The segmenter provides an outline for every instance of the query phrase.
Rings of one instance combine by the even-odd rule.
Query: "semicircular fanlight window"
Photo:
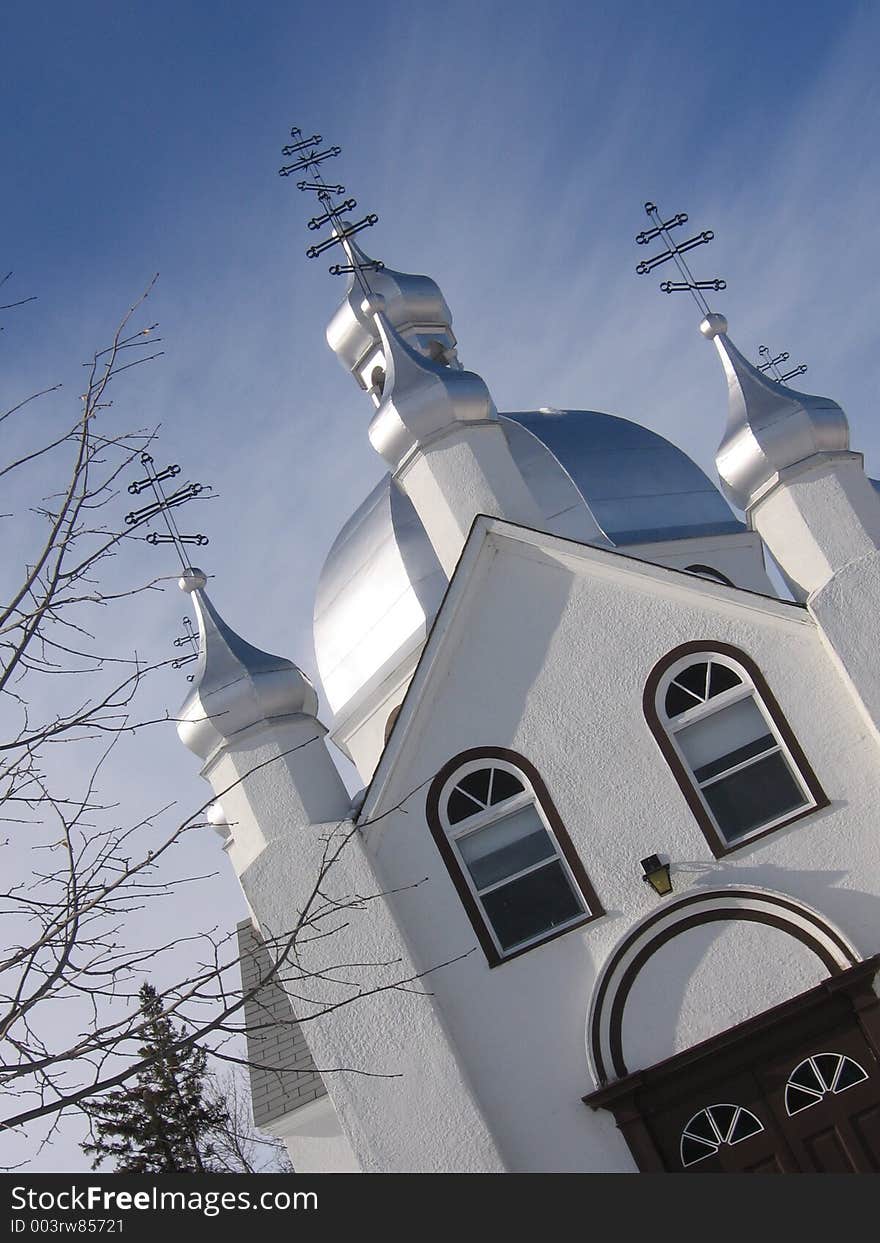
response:
[[[722,661],[711,660],[690,664],[671,681],[666,693],[665,708],[667,716],[673,718],[740,684],[743,680],[735,671]]]
[[[804,1060],[792,1072],[785,1087],[785,1103],[787,1114],[791,1116],[817,1104],[828,1094],[837,1094],[867,1079],[867,1072],[852,1058],[838,1053],[818,1053]]]
[[[683,1130],[680,1143],[681,1164],[686,1168],[694,1165],[716,1154],[723,1144],[731,1145],[739,1143],[765,1130],[762,1124],[753,1113],[743,1107],[731,1104],[716,1104],[700,1111],[692,1117]]]
[[[455,824],[524,792],[524,785],[511,771],[497,767],[485,767],[469,773],[458,782],[451,793],[447,805],[447,815],[450,823]]]

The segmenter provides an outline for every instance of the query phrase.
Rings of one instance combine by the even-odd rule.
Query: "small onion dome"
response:
[[[714,340],[726,374],[729,392],[729,412],[726,430],[716,455],[716,462],[724,493],[731,502],[744,510],[754,503],[784,469],[817,454],[844,451],[849,449],[849,429],[844,411],[832,399],[803,394],[769,378],[750,363],[729,340],[725,317],[713,312],[699,326],[706,337]]]
[[[454,369],[425,357],[413,348],[395,331],[382,311],[376,311],[374,320],[381,342],[386,374],[382,401],[370,425],[369,438],[374,448],[394,470],[417,445],[456,423],[465,423],[497,418],[497,412],[484,380],[477,373]]]
[[[372,293],[382,299],[386,316],[391,325],[401,333],[435,338],[450,348],[455,346],[451,312],[436,282],[428,276],[402,273],[386,268],[376,271],[367,271],[366,278]],[[372,313],[364,304],[364,295],[360,284],[352,273],[344,300],[334,314],[326,331],[327,343],[349,371],[356,371],[367,355],[377,346],[379,339]],[[351,243],[356,260],[366,265],[372,262],[355,244]]]
[[[203,571],[190,566],[179,580],[179,587],[192,596],[199,627],[199,655],[191,689],[179,712],[178,733],[184,745],[204,760],[234,735],[260,721],[295,714],[315,716],[318,708],[317,694],[308,678],[290,661],[254,648],[226,625],[204,591],[207,579]]]

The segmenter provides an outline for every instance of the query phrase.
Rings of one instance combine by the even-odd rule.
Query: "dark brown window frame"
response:
[[[647,723],[683,794],[715,858],[721,858],[750,846],[757,841],[831,804],[816,775],[760,669],[746,653],[730,644],[708,640],[683,643],[665,655],[652,669],[646,682],[643,695],[643,710]],[[725,656],[740,665],[748,675],[778,734],[785,745],[815,804],[737,842],[727,842],[716,827],[699,794],[691,774],[679,755],[668,731],[657,710],[657,696],[661,680],[671,666],[689,655],[706,655],[713,653]]]
[[[542,778],[533,765],[523,756],[509,749],[497,747],[480,747],[461,752],[448,761],[433,779],[426,798],[426,817],[433,838],[469,919],[490,967],[496,967],[580,928],[605,914],[594,889]],[[470,890],[460,862],[440,817],[440,798],[443,788],[454,773],[469,762],[502,760],[517,768],[530,784],[536,800],[554,835],[558,848],[573,876],[587,909],[583,917],[561,929],[549,931],[545,936],[507,954],[500,954],[487,927],[487,918]]]
[[[701,576],[720,585],[735,586],[731,579],[720,571],[712,567],[697,563],[685,567],[685,572]]]

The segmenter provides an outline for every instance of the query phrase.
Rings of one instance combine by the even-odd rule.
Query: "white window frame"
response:
[[[512,762],[487,756],[466,762],[451,775],[443,785],[438,802],[438,812],[441,826],[453,848],[458,868],[476,904],[499,958],[508,958],[580,924],[595,915],[570,866],[544,811],[540,800],[526,774]],[[552,845],[575,896],[581,905],[581,911],[565,922],[543,930],[532,937],[503,948],[481,897],[550,864],[554,857],[549,856],[480,890],[476,887],[467,864],[458,846],[460,840],[530,805],[534,807]],[[523,792],[453,824],[449,821],[447,812],[449,799],[454,790],[467,775],[487,769],[500,769],[508,772],[524,786]]]
[[[807,782],[799,764],[782,737],[753,680],[743,666],[727,655],[710,651],[699,651],[682,657],[665,671],[658,684],[655,705],[660,722],[672,744],[687,776],[720,840],[727,849],[736,849],[747,842],[815,808],[819,805]],[[740,836],[729,838],[718,822],[703,792],[708,787],[743,770],[776,753],[781,753],[804,799],[800,806],[762,822]],[[676,736],[683,730],[747,698],[751,698],[767,725],[767,731],[776,742],[766,750],[701,782],[697,777]],[[689,666],[710,663],[720,664],[732,670],[740,680],[740,684],[702,702],[674,717],[667,716],[665,701],[671,683]]]

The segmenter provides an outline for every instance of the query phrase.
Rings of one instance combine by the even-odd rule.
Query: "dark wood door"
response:
[[[880,1168],[880,1064],[856,1022],[850,1021],[763,1052],[749,1050],[750,1065],[738,1064],[713,1073],[711,1063],[704,1065],[686,1090],[654,1113],[649,1124],[664,1168],[672,1172],[713,1173],[877,1172]]]
[[[750,1071],[741,1070],[700,1084],[698,1090],[652,1118],[652,1130],[666,1169],[673,1172],[700,1173],[747,1172],[774,1173],[797,1172],[798,1165],[775,1116],[765,1108],[760,1083]]]
[[[758,1072],[767,1104],[778,1122],[795,1157],[799,1169],[809,1172],[847,1173],[880,1171],[880,1066],[860,1030],[851,1025],[825,1034],[774,1058]]]
[[[812,989],[666,1060],[606,1085],[583,1098],[590,1107],[611,1109],[641,1171],[692,1173],[880,1172],[880,1000],[872,985],[880,967],[880,953],[845,970]]]

